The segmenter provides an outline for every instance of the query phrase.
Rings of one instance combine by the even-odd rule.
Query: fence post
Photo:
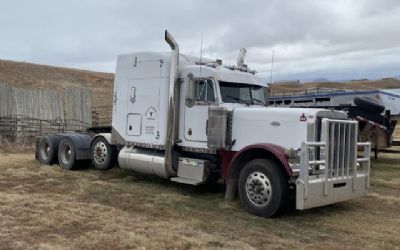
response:
[[[21,122],[18,116],[16,118],[16,124],[15,122],[16,128],[15,127],[16,132],[16,136],[15,141],[16,143],[20,143],[21,141],[22,135],[21,137],[22,133],[22,129]]]
[[[42,134],[42,120],[39,120],[39,136],[43,135]]]

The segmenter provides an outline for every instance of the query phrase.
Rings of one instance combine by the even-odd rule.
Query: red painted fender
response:
[[[241,157],[253,151],[259,150],[264,151],[267,155],[271,155],[277,159],[282,165],[284,169],[288,176],[292,176],[292,171],[290,167],[289,168],[288,158],[285,152],[285,148],[281,147],[281,146],[269,143],[258,143],[260,144],[255,144],[247,146],[239,151],[237,152],[228,151],[220,152],[220,154],[222,157],[222,174],[225,179],[227,179],[233,174],[235,174],[231,172],[236,168],[235,164],[240,161]],[[230,155],[232,157],[226,157]]]

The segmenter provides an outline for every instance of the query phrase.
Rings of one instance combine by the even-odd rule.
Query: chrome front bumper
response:
[[[365,143],[356,143],[358,126],[355,121],[345,121],[324,119],[323,130],[324,142],[304,142],[302,145],[300,163],[300,172],[296,182],[296,208],[301,210],[349,200],[367,195],[369,186],[370,164],[370,156],[371,146],[369,142]],[[363,149],[362,157],[358,156],[358,148]]]

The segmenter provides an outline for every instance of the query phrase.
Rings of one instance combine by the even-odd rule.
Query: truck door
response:
[[[211,79],[190,79],[189,84],[189,93],[188,97],[185,102],[184,121],[184,136],[186,140],[191,141],[203,142],[207,143],[207,136],[206,132],[208,117],[208,109],[211,105],[216,107],[215,82]]]

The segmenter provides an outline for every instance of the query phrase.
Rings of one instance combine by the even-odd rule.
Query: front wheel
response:
[[[280,167],[273,161],[266,159],[258,159],[248,162],[240,172],[238,189],[241,203],[250,213],[265,217],[273,217],[285,211],[289,204],[289,189],[288,180]]]
[[[115,165],[117,156],[117,151],[115,146],[114,145],[110,145],[107,140],[103,137],[101,136],[97,136],[99,137],[95,138],[92,144],[90,153],[91,155],[92,165],[97,169],[102,170],[106,170],[111,168]]]

